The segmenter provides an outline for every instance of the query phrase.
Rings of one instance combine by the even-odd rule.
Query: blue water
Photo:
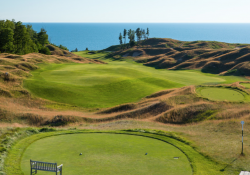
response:
[[[31,24],[33,27],[33,29],[39,32],[42,27],[46,29],[49,36],[50,42],[58,45],[61,44],[67,47],[70,51],[76,48],[79,50],[85,50],[87,46],[89,50],[99,50],[104,49],[110,46],[119,44],[119,33],[126,29],[131,29],[135,30],[139,27],[145,29],[148,27],[150,32],[150,38],[156,37],[157,38],[170,38],[185,41],[205,40],[212,41],[218,41],[232,43],[246,43],[250,44],[250,24],[196,24],[174,23],[106,23],[23,23],[26,24]]]

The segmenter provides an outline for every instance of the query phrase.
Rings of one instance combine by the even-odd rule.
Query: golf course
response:
[[[248,45],[235,49],[236,44],[230,44],[215,42],[183,42],[171,39],[160,39],[154,38],[145,40],[139,45],[122,47],[118,45],[99,51],[86,51],[70,52],[52,44],[45,46],[51,55],[32,53],[21,55],[0,53],[0,118],[1,122],[0,137],[1,141],[0,148],[1,155],[0,172],[7,175],[30,175],[30,160],[63,164],[63,174],[81,174],[102,175],[119,174],[150,175],[154,174],[183,175],[212,175],[216,174],[231,175],[238,174],[243,170],[249,170],[250,139],[244,139],[245,149],[241,153],[241,121],[245,121],[244,134],[249,135],[250,115],[249,105],[250,99],[248,68],[243,58],[248,58]],[[42,175],[49,174],[45,171],[37,172]]]

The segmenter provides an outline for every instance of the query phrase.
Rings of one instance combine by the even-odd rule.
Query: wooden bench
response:
[[[59,175],[62,175],[62,168],[63,164],[62,164],[58,166],[57,167],[57,163],[53,163],[43,162],[30,160],[31,170],[31,175],[34,173],[37,174],[37,170],[48,171],[57,173],[55,174],[58,175],[58,172],[60,172],[60,174]],[[36,171],[33,171],[34,170]]]

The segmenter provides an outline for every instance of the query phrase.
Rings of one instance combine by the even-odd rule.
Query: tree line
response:
[[[49,49],[44,45],[49,43],[48,38],[47,31],[43,28],[41,28],[40,32],[37,33],[37,32],[33,30],[32,25],[23,25],[21,21],[15,22],[15,20],[9,21],[11,20],[3,20],[1,21],[0,22],[0,53],[6,52],[9,53],[20,54],[20,55],[29,53],[38,52],[48,54],[50,54]]]
[[[129,29],[128,31],[125,29],[124,28],[123,34],[123,36],[121,32],[119,36],[120,45],[126,45],[126,39],[128,36],[129,42],[129,46],[132,47],[136,45],[135,38],[135,34],[137,38],[137,43],[140,43],[140,41],[144,40],[149,38],[149,29],[148,27],[146,32],[145,29],[136,28],[138,29],[134,30]],[[123,40],[124,38],[124,42]]]

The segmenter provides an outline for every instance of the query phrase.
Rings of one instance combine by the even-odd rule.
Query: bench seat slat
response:
[[[35,170],[49,171],[52,172],[61,172],[63,164],[62,166],[62,164],[59,166],[57,166],[57,163],[52,163],[44,162],[34,161],[30,160],[31,167],[31,171],[32,169]]]

